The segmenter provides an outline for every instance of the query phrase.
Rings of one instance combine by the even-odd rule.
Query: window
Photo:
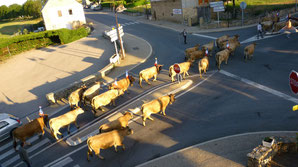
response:
[[[1,129],[8,125],[8,122],[4,121],[1,121],[0,124],[0,129]]]
[[[62,13],[61,10],[58,10],[58,16],[61,17],[62,17]]]
[[[72,9],[69,9],[68,11],[70,16],[71,15],[74,13],[72,13]]]

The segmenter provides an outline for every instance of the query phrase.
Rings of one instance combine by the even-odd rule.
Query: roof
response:
[[[82,4],[81,4],[75,0],[48,0],[45,5],[44,5],[42,10],[44,10],[44,8],[53,8],[67,6],[78,6],[78,5],[82,6]]]

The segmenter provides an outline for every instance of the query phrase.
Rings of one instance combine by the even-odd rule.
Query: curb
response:
[[[138,165],[135,167],[139,167],[150,164],[151,163],[160,160],[164,158],[166,158],[175,154],[178,153],[189,150],[190,149],[207,144],[214,142],[231,138],[236,137],[248,135],[264,134],[273,133],[298,133],[298,131],[262,131],[258,132],[250,132],[238,134],[232,135],[227,136],[218,138],[217,139],[213,139],[202,143],[197,144],[181,149],[165,155],[157,158]]]

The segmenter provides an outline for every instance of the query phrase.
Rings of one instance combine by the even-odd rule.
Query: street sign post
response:
[[[240,4],[240,7],[242,11],[242,27],[243,25],[244,13],[244,9],[245,9],[247,5],[243,0]]]
[[[213,12],[217,12],[217,16],[218,20],[217,23],[218,21],[218,28],[219,26],[219,12],[221,12],[225,10],[224,6],[223,1],[219,1],[215,2],[211,2],[209,4],[211,5],[209,6],[213,8]]]
[[[290,72],[289,81],[290,87],[293,93],[296,94],[298,93],[298,73],[296,71],[292,70],[291,74]]]

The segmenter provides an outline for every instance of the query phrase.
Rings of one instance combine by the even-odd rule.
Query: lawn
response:
[[[19,30],[21,30],[24,25],[36,24],[37,23],[41,21],[43,19],[41,18],[37,18],[39,19],[28,20],[16,21],[4,22],[0,22],[0,38],[5,38],[9,37]]]
[[[248,6],[263,5],[272,5],[285,4],[289,4],[296,3],[296,0],[244,0],[244,3],[245,1]],[[240,5],[240,4],[243,0],[235,0],[236,5]]]

